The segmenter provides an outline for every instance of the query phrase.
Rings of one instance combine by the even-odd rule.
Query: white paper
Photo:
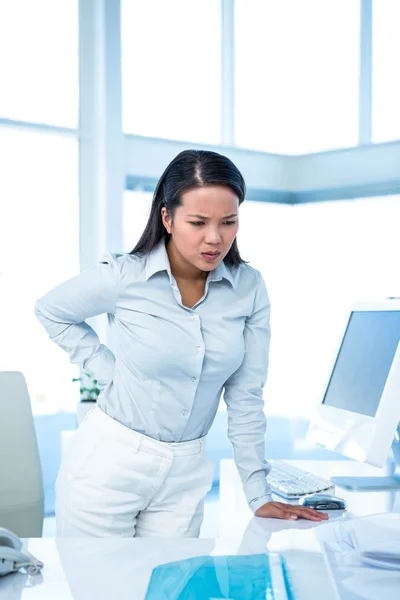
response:
[[[338,544],[346,556],[370,565],[391,570],[400,570],[400,514],[394,513],[384,513],[351,520],[337,525],[335,531],[336,539]]]

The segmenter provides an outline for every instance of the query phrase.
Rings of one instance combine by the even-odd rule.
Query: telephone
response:
[[[0,527],[0,576],[17,571],[23,567],[27,569],[30,575],[37,575],[43,567],[43,563],[31,555],[23,546],[22,542],[18,536],[9,530]]]

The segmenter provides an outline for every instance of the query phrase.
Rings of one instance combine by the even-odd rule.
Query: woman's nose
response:
[[[219,230],[211,229],[206,232],[206,234],[205,238],[208,243],[219,243],[221,240],[221,235]]]

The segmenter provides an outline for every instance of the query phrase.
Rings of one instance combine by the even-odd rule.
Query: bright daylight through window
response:
[[[336,0],[330,3],[317,0],[249,0],[235,0],[235,142],[240,147],[282,154],[300,154],[353,146],[358,143],[358,103],[360,0]]]
[[[220,140],[221,116],[221,58],[220,54],[221,38],[221,26],[220,1],[204,0],[200,2],[189,2],[185,0],[170,0],[166,2],[158,0],[121,0],[122,71],[123,87],[123,128],[125,133],[203,143],[218,144]]]

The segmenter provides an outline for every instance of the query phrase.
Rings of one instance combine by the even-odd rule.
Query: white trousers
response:
[[[212,484],[214,469],[213,463],[205,450],[205,438],[187,442],[173,443],[160,442],[129,429],[106,414],[96,405],[81,424],[68,446],[57,477],[56,486],[56,537],[80,537],[84,536],[103,537],[198,537],[203,517],[204,499]]]

